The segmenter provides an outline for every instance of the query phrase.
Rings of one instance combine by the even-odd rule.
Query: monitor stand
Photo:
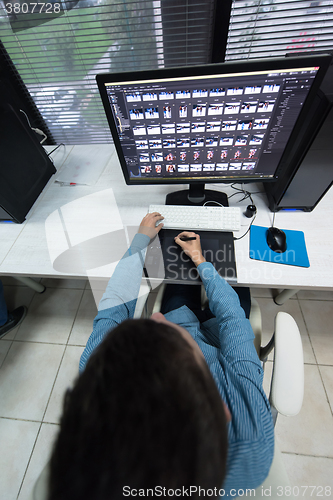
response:
[[[210,204],[213,206],[219,204],[225,206],[229,206],[228,201],[227,195],[225,193],[213,190],[205,190],[204,184],[190,184],[188,190],[182,190],[170,193],[166,196],[166,205],[197,205],[202,206],[204,203],[209,205],[209,202],[214,202]]]

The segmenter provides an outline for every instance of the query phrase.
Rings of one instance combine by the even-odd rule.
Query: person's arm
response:
[[[164,219],[159,213],[155,212],[144,217],[139,227],[138,233],[134,237],[130,247],[117,265],[112,276],[109,281],[98,307],[98,313],[93,322],[93,331],[89,338],[85,349],[81,357],[80,366],[81,372],[92,352],[100,343],[108,332],[119,324],[124,320],[133,318],[134,313],[142,278],[142,272],[145,256],[145,251],[150,239],[154,238],[163,226],[162,222],[155,228],[157,220]]]
[[[209,302],[209,308],[216,317],[219,325],[219,335],[221,352],[230,362],[246,359],[260,363],[253,343],[254,335],[249,321],[246,317],[243,309],[240,304],[239,299],[237,294],[227,282],[219,275],[211,263],[207,263],[202,253],[200,239],[199,235],[192,232],[183,232],[175,238],[175,242],[181,246],[184,251],[192,260],[197,267],[199,274],[204,285]],[[187,236],[196,237],[195,240],[183,242],[179,236]]]
[[[196,265],[208,296],[210,309],[216,317],[219,327],[220,346],[217,350],[217,358],[222,368],[219,373],[214,363],[209,365],[222,397],[231,413],[231,419],[228,431],[229,448],[228,452],[227,471],[223,486],[228,494],[237,486],[241,488],[256,488],[267,476],[272,462],[274,450],[274,428],[269,403],[263,389],[263,370],[253,342],[254,336],[249,320],[245,318],[245,313],[240,304],[237,293],[231,287],[217,272],[212,264],[206,262],[201,252],[200,238],[189,242],[181,242],[179,236],[175,240],[193,260]],[[184,233],[189,236],[197,236],[193,233]]]
[[[212,264],[206,262],[198,265],[198,270],[206,291],[209,302],[210,309],[217,319],[219,326],[219,337],[221,350],[226,358],[233,359],[238,361],[245,358],[260,362],[253,343],[254,337],[253,331],[249,321],[246,317],[243,309],[240,304],[238,295],[232,288],[217,272]]]
[[[110,309],[117,307],[120,313],[129,318],[133,316],[133,306],[137,298],[141,282],[143,265],[145,258],[145,254],[146,248],[150,240],[149,236],[138,232],[134,237],[132,242],[127,251],[117,265],[108,283],[105,291],[98,305],[98,315],[96,319],[110,316]]]

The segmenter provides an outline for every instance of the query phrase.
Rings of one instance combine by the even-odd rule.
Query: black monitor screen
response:
[[[318,56],[317,59],[308,57],[275,60],[220,64],[197,67],[134,73],[98,75],[97,80],[118,154],[127,183],[143,184],[165,182],[218,182],[244,180],[273,180],[280,161],[307,98],[318,86],[318,72],[324,73],[322,66],[327,63],[327,57]]]

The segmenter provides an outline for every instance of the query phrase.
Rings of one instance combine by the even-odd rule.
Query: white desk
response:
[[[169,192],[189,187],[178,185],[126,186],[113,145],[92,145],[96,153],[96,163],[99,151],[109,151],[110,158],[103,172],[94,186],[60,186],[53,176],[28,215],[27,219],[22,225],[0,223],[1,238],[0,251],[0,275],[39,277],[60,277],[91,278],[108,277],[115,264],[109,265],[105,264],[87,272],[75,263],[81,258],[71,253],[69,261],[73,264],[71,269],[58,258],[69,246],[74,246],[108,232],[120,231],[129,226],[138,226],[145,214],[150,203],[164,203],[165,195]],[[275,225],[282,229],[304,230],[307,249],[311,268],[296,267],[253,260],[249,258],[249,234],[235,243],[237,272],[239,285],[285,289],[329,289],[333,287],[333,238],[331,228],[331,223],[333,216],[333,190],[329,191],[312,213],[297,212],[276,214]],[[270,226],[272,221],[272,213],[268,210],[265,194],[261,193],[253,197],[258,210],[255,225]],[[66,159],[74,162],[81,146],[66,146],[58,149],[52,156],[57,170],[61,169]],[[230,205],[240,206],[244,210],[250,202],[246,200],[240,203],[241,195],[235,195],[230,201]],[[113,252],[111,260],[117,261],[123,246],[120,241],[119,248],[106,248],[106,252]],[[235,193],[230,186],[211,185],[212,189],[223,190],[229,195]],[[251,220],[242,215],[242,225],[245,232]],[[246,187],[253,192],[258,192],[258,185],[251,184]],[[115,203],[110,202],[113,193]],[[50,151],[54,148],[49,146],[46,150]],[[243,232],[234,235],[240,236]]]

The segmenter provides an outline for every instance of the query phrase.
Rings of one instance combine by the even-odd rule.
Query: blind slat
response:
[[[168,0],[149,0],[145,1],[123,0],[100,0],[98,5],[82,7],[76,2],[65,2],[68,10],[53,19],[42,13],[37,15],[39,24],[30,17],[30,23],[22,24],[22,16],[8,16],[1,3],[0,12],[1,39],[57,142],[76,144],[95,142],[111,142],[111,136],[95,81],[95,74],[104,72],[152,69],[165,66],[164,58],[167,50],[169,65],[201,64],[209,61],[212,19],[214,10],[214,0],[179,0],[175,2]]]
[[[318,2],[307,2],[303,0],[271,0],[270,2],[234,0],[232,7],[226,53],[226,60],[248,58],[285,56],[289,52],[296,52],[322,50],[333,50],[333,2],[329,0]]]

